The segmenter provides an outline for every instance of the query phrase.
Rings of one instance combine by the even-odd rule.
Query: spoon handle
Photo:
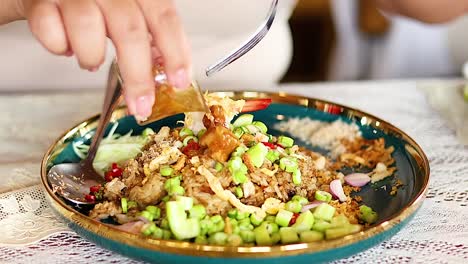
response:
[[[122,88],[118,66],[114,59],[110,68],[109,73],[103,106],[103,109],[100,117],[98,126],[92,140],[88,153],[87,160],[88,164],[92,164],[98,149],[100,143],[103,137],[104,132],[109,122],[113,112],[119,104],[122,92]]]

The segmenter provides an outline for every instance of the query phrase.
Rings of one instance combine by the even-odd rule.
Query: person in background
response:
[[[33,37],[50,53],[66,57],[75,57],[81,68],[95,73],[112,59],[114,52],[110,47],[107,37],[115,48],[125,85],[125,97],[130,113],[143,118],[149,116],[154,99],[153,84],[151,69],[155,61],[163,62],[170,82],[181,90],[188,86],[192,78],[199,79],[203,68],[239,44],[263,19],[270,1],[258,1],[240,0],[234,1],[196,0],[157,0],[2,0],[0,4],[0,25],[19,20],[26,20]],[[41,89],[58,89],[71,86],[79,88],[100,86],[107,70],[93,76],[77,73],[69,63],[61,60],[54,65],[51,56],[47,57],[33,44],[31,35],[26,34],[26,24],[14,23],[0,30],[0,87],[4,90],[29,89],[35,86]],[[287,22],[296,0],[280,0],[279,12],[271,32],[253,51],[211,80],[201,80],[202,87],[206,83],[206,88],[221,84],[241,87],[254,84],[256,89],[275,83],[287,69],[291,55],[291,39]],[[424,21],[438,23],[447,21],[467,12],[468,1],[452,0],[376,0],[382,9],[390,13],[397,13]],[[184,24],[189,38],[184,31]]]

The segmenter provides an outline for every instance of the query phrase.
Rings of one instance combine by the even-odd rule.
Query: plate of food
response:
[[[179,263],[185,261],[197,261],[201,263],[216,263],[220,260],[231,263],[253,260],[264,263],[282,263],[288,261],[296,263],[326,262],[358,253],[390,238],[408,223],[421,205],[427,190],[429,175],[429,163],[423,151],[414,140],[393,125],[367,113],[341,105],[317,99],[278,93],[246,92],[219,92],[204,94],[210,113],[189,113],[172,116],[142,127],[121,108],[115,112],[94,161],[94,168],[102,174],[103,184],[91,187],[82,197],[94,204],[77,206],[61,198],[47,180],[48,169],[55,164],[77,162],[85,157],[99,117],[94,116],[76,125],[59,137],[46,153],[42,162],[41,175],[47,199],[54,211],[77,233],[101,246],[131,257],[157,263]]]

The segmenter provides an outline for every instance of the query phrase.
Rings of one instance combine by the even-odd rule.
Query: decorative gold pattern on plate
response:
[[[82,136],[88,131],[96,127],[99,115],[96,115],[80,123],[62,135],[49,149],[42,160],[41,169],[41,180],[46,192],[46,196],[52,208],[63,217],[75,224],[99,236],[131,246],[169,253],[195,256],[212,257],[224,257],[251,258],[289,256],[322,251],[347,246],[362,241],[389,230],[408,218],[420,207],[427,192],[430,170],[427,158],[419,145],[403,131],[383,120],[374,116],[358,110],[323,100],[291,95],[281,92],[277,93],[255,92],[219,92],[219,94],[238,98],[271,98],[273,102],[304,106],[326,112],[333,112],[349,118],[359,118],[367,124],[408,142],[406,149],[416,162],[423,178],[422,187],[411,201],[395,215],[389,217],[384,221],[377,225],[360,232],[337,239],[311,243],[305,243],[264,247],[240,247],[200,245],[193,243],[145,238],[139,235],[126,232],[92,219],[69,206],[57,195],[53,192],[46,180],[48,165],[55,152],[62,149],[66,141],[76,135]],[[120,108],[114,112],[112,119],[114,121],[126,115],[125,108]]]

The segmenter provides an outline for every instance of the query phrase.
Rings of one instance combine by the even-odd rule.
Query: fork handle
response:
[[[88,153],[87,160],[88,164],[92,164],[96,154],[104,133],[114,111],[119,104],[122,93],[122,88],[118,66],[118,65],[114,59],[110,68],[108,78],[102,112],[99,121],[98,126],[92,140]]]

